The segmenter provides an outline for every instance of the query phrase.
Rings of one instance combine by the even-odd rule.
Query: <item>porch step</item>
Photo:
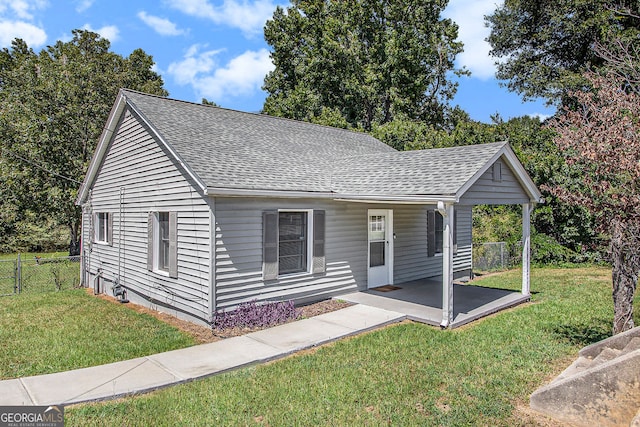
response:
[[[577,374],[587,369],[591,366],[592,360],[588,358],[581,356],[575,361],[551,382],[554,383]]]
[[[636,425],[640,427],[640,356],[640,327],[631,330],[583,348],[579,353],[579,357],[555,379],[549,384],[537,390],[530,396],[530,408],[559,420],[581,426],[597,425],[602,426]]]
[[[621,353],[624,354],[640,349],[640,337],[634,337],[624,348]]]

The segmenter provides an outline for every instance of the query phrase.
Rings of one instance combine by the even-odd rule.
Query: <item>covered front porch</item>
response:
[[[422,279],[395,285],[389,285],[358,292],[341,295],[340,299],[350,302],[374,307],[405,314],[409,319],[435,326],[442,326],[443,314],[443,285],[441,280],[429,279]],[[453,283],[453,299],[455,303],[452,314],[452,322],[446,327],[455,328],[478,319],[525,302],[530,299],[530,295],[519,292],[458,283]]]

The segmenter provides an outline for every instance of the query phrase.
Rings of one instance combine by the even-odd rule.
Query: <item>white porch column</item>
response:
[[[453,307],[453,238],[452,234],[453,230],[454,212],[453,204],[449,204],[445,206],[443,202],[438,202],[438,210],[443,218],[443,249],[442,288],[443,302],[442,300],[443,314],[441,327],[446,328],[450,326],[453,321],[454,314]]]
[[[522,205],[522,294],[529,296],[530,294],[530,218],[533,206],[531,203],[526,203]]]

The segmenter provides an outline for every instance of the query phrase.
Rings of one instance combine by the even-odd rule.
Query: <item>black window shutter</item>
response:
[[[178,278],[177,253],[177,212],[169,212],[169,276],[173,278]]]
[[[278,276],[278,211],[274,210],[267,211],[263,211],[263,280],[275,280]]]
[[[148,218],[148,236],[147,259],[147,268],[149,271],[153,271],[154,261],[154,230],[154,213],[149,213]]]
[[[427,210],[427,253],[428,257],[432,257],[435,256],[436,250],[435,225],[435,210]]]
[[[313,210],[313,262],[312,273],[324,273],[326,270],[325,243],[325,210]]]

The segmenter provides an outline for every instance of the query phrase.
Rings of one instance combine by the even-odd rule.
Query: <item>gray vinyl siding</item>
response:
[[[442,265],[442,257],[428,257],[427,246],[427,207],[422,205],[411,206],[407,205],[394,209],[394,232],[396,236],[394,243],[394,283],[400,283],[427,277],[441,275]]]
[[[428,256],[427,223],[427,209],[435,209],[435,206],[403,206],[394,210],[394,230],[396,237],[394,244],[394,254],[395,258],[394,271],[394,283],[401,283],[427,277],[437,277],[442,275],[442,253],[431,257]],[[453,207],[457,213],[457,241],[458,249],[453,258],[453,267],[454,273],[471,269],[472,239],[472,212],[470,206],[457,206]]]
[[[317,300],[347,292],[366,288],[367,272],[367,249],[366,205],[304,199],[278,199],[216,198],[216,301],[218,310],[233,307],[240,303],[256,299],[260,301],[271,301],[292,299],[301,302]],[[326,272],[321,274],[305,273],[280,276],[277,280],[264,281],[262,273],[262,211],[274,209],[320,209],[325,210],[325,238]]]
[[[120,282],[127,288],[129,299],[139,299],[156,308],[175,310],[175,315],[207,321],[211,311],[209,300],[210,278],[210,227],[211,209],[208,202],[197,189],[196,184],[186,175],[148,131],[146,127],[127,111],[119,127],[95,181],[88,204],[93,212],[107,211],[113,214],[113,245],[91,244],[89,255],[89,271],[94,276],[100,268],[106,281],[105,292],[111,293],[111,285],[120,272]],[[177,280],[147,269],[148,214],[160,211],[177,212]],[[83,225],[84,248],[85,252],[89,249],[91,227],[86,214]],[[120,200],[121,188],[123,192],[122,206]]]
[[[498,182],[493,180],[493,171],[491,167],[482,175],[460,199],[460,203],[464,205],[493,204],[495,205],[504,204],[514,204],[529,203],[529,198],[513,172],[508,166],[506,161],[501,160],[502,180]]]
[[[216,198],[216,292],[217,310],[230,309],[240,303],[252,300],[269,301],[292,299],[298,302],[313,301],[357,290],[367,290],[367,209],[393,209],[395,239],[394,244],[394,284],[421,278],[440,276],[442,271],[442,256],[427,257],[427,247],[426,206],[402,205],[397,206],[307,199]],[[263,281],[262,260],[262,211],[276,209],[325,210],[326,231],[325,238],[326,274],[306,273],[280,277],[276,280]],[[458,225],[459,254],[454,257],[454,269],[469,269],[471,260],[471,208],[465,207],[459,213],[459,220],[467,223]]]

